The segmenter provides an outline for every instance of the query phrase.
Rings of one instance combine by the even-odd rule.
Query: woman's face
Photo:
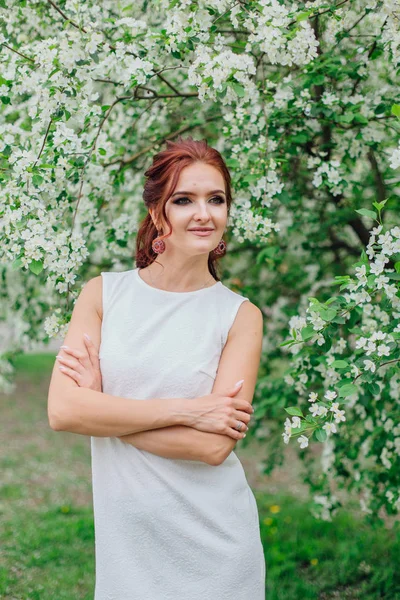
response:
[[[227,208],[224,179],[221,173],[214,167],[200,162],[196,162],[186,167],[182,170],[174,192],[166,202],[165,210],[172,226],[172,234],[164,240],[167,249],[172,246],[191,254],[197,254],[208,253],[216,247],[221,239],[225,230],[227,222]],[[208,235],[199,236],[189,230],[200,227],[205,227],[213,229]],[[169,227],[164,223],[159,224],[159,230],[161,225],[163,234],[169,233]]]

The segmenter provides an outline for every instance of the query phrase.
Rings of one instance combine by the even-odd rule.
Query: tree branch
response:
[[[3,43],[2,45],[11,51],[15,53],[25,59],[34,63],[35,64],[35,60],[21,53],[8,45],[9,44]]]
[[[377,191],[377,197],[379,203],[386,199],[387,195],[385,183],[381,173],[379,169],[378,163],[376,159],[375,154],[372,148],[370,148],[367,154],[367,156],[371,165],[372,169],[375,179]]]
[[[199,123],[192,123],[188,125],[182,127],[176,131],[169,134],[142,149],[129,158],[125,160],[119,159],[105,164],[102,166],[110,166],[114,164],[120,164],[120,169],[121,169],[135,161],[141,156],[145,154],[156,147],[161,145],[167,140],[172,139],[178,136],[187,131],[191,130],[208,122],[219,119],[221,116],[219,113],[219,115],[207,118],[203,121]]]

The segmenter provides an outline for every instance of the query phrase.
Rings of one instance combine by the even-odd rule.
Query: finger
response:
[[[251,414],[250,416],[247,412],[235,411],[234,411],[232,415],[233,418],[239,421],[241,421],[247,425],[249,422],[251,418]]]
[[[92,341],[90,337],[85,334],[84,333],[83,339],[92,363],[93,365],[97,365],[97,364],[99,360],[99,355],[98,351]]]
[[[80,375],[77,373],[72,369],[59,365],[59,368],[62,373],[68,376],[75,381],[76,381],[77,384],[80,385]]]
[[[246,432],[248,429],[248,427],[246,423],[240,419],[232,419],[229,424],[233,429],[237,430],[241,433]],[[238,429],[239,427],[239,423],[241,424],[240,429]]]
[[[233,387],[229,388],[228,389],[226,395],[231,397],[237,394],[241,389],[243,385],[244,380],[239,380]]]
[[[75,360],[70,360],[59,355],[57,355],[56,358],[58,362],[77,371],[78,373],[82,374],[82,371],[84,367],[82,365],[79,361]]]
[[[66,352],[73,357],[77,359],[78,363],[85,368],[89,368],[92,367],[90,357],[87,352],[83,352],[76,349],[71,348],[67,346],[61,346],[62,349]],[[77,364],[74,365],[77,367]]]
[[[78,359],[79,360],[83,359],[87,354],[78,350],[71,348],[67,346],[61,346],[60,348],[66,353]]]
[[[251,404],[243,399],[236,399],[238,400],[233,399],[229,396],[226,396],[227,401],[227,405],[230,406],[238,411],[241,411],[250,415],[251,417],[252,413],[253,415],[254,409]]]
[[[237,410],[238,410],[249,413],[251,415],[254,411],[252,404],[242,399],[239,399],[239,403],[235,404]]]
[[[228,435],[234,439],[238,440],[243,439],[246,435],[246,433],[242,431],[239,431],[233,428],[228,428]]]

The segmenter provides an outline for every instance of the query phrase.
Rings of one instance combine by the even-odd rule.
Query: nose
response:
[[[210,220],[210,214],[209,209],[207,203],[199,203],[196,207],[196,211],[194,217],[195,221],[206,221],[206,222]]]

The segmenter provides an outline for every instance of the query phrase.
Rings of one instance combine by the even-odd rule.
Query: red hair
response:
[[[190,136],[186,139],[179,137],[177,142],[166,140],[167,148],[153,156],[153,163],[145,172],[146,181],[144,186],[143,199],[147,209],[151,208],[156,218],[162,214],[171,231],[167,234],[160,235],[160,239],[170,237],[172,230],[172,226],[165,213],[165,204],[176,188],[181,171],[186,167],[196,162],[202,162],[216,168],[222,175],[224,179],[228,216],[232,202],[230,173],[220,153],[215,149],[209,146],[205,140],[195,140]],[[152,241],[159,236],[149,212],[140,225],[136,240],[136,266],[142,269],[154,262],[157,256],[152,247]],[[216,261],[221,255],[217,256],[211,251],[208,258],[209,273],[217,280],[221,280],[216,271]]]

